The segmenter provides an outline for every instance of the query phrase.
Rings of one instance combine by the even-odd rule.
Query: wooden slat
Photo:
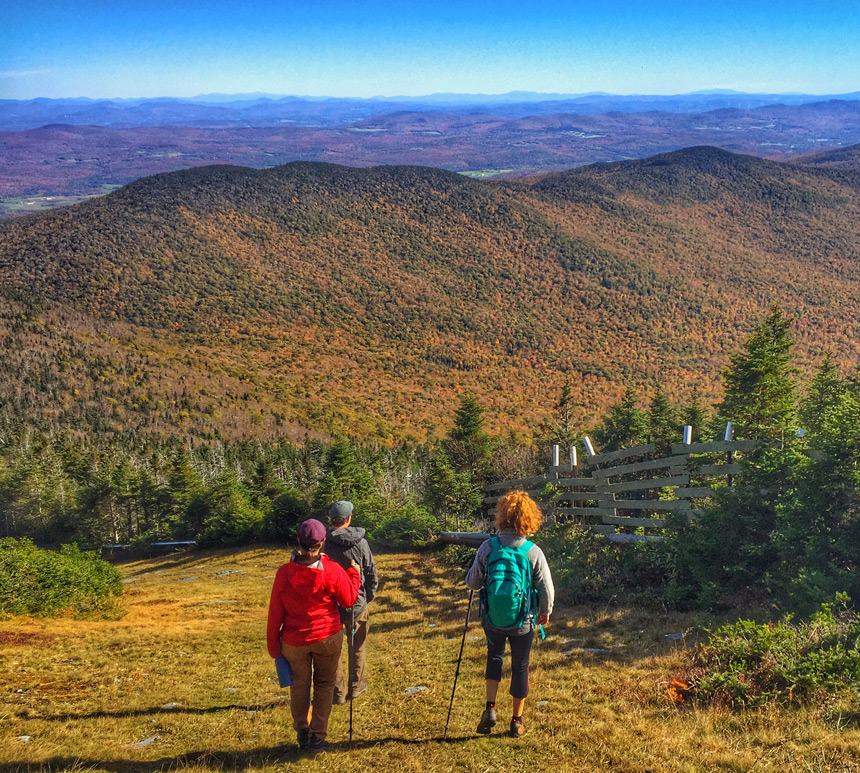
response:
[[[595,483],[595,479],[591,477],[587,478],[560,478],[558,481],[558,485],[567,487],[568,486],[594,487]]]
[[[602,524],[593,524],[588,527],[590,531],[600,534],[611,534],[615,532],[615,526],[608,525]]]
[[[526,478],[489,484],[483,487],[486,492],[502,490],[506,489],[511,490],[516,489],[522,486],[530,486],[535,483],[544,482],[548,479],[547,473],[541,475],[533,476]]]
[[[691,509],[689,501],[685,500],[662,501],[658,500],[616,500],[614,503],[616,509],[646,510],[663,511],[683,511]]]
[[[679,488],[675,490],[675,495],[680,498],[691,498],[712,497],[715,493],[711,487],[695,487]]]
[[[737,463],[730,464],[714,464],[700,465],[694,473],[702,475],[735,475],[741,473],[741,466]]]
[[[602,468],[593,472],[593,476],[612,477],[625,474],[643,472],[656,469],[676,469],[683,470],[689,457],[682,455],[675,456],[665,457],[659,459],[655,459],[613,467]]]
[[[666,523],[665,519],[659,518],[640,518],[624,516],[602,516],[601,521],[606,524],[612,524],[634,528],[638,527],[655,528],[664,528]]]
[[[608,484],[606,487],[609,491],[614,492],[633,491],[669,487],[682,486],[687,484],[691,481],[689,475],[677,476],[645,480],[631,481],[612,484]]]
[[[567,515],[588,516],[610,516],[615,514],[615,510],[611,508],[591,507],[560,507],[554,509],[557,514]]]
[[[589,501],[596,500],[598,496],[593,492],[562,492],[556,497],[556,501],[563,501],[567,502],[580,501]]]
[[[676,454],[707,453],[750,450],[761,445],[760,441],[754,440],[737,440],[733,441],[724,441],[702,442],[685,445],[682,443],[675,443],[671,445],[671,453]]]
[[[618,450],[618,451],[602,453],[589,457],[587,461],[591,465],[608,463],[646,454],[652,453],[656,450],[654,444],[645,445]]]

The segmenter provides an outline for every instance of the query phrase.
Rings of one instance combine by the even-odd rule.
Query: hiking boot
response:
[[[311,737],[308,729],[302,729],[297,731],[297,736],[298,746],[300,750],[305,750],[309,748],[310,740]]]
[[[518,738],[525,734],[526,730],[523,723],[522,718],[512,718],[510,725],[509,735],[515,738]]]
[[[347,701],[347,697],[345,693],[337,691],[335,691],[333,695],[333,705],[344,705]]]
[[[480,734],[490,734],[497,721],[497,716],[495,708],[487,708],[482,714],[476,732]]]
[[[349,690],[349,698],[354,699],[358,697],[362,694],[367,690],[367,684],[366,680],[362,680],[362,681]]]
[[[330,745],[328,741],[315,735],[311,735],[307,749],[313,752],[318,752],[325,751],[330,749]]]

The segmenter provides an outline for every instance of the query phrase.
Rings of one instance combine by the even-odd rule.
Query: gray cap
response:
[[[351,501],[345,500],[340,500],[332,505],[329,512],[330,519],[333,525],[338,525],[347,521],[353,512],[354,507]]]

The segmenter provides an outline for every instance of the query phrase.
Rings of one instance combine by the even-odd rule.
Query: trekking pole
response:
[[[472,603],[475,590],[471,589],[469,597],[467,611],[460,650],[458,658],[454,681],[444,733],[443,740],[447,739],[447,735],[457,682],[459,676],[460,668],[469,621]]]
[[[354,612],[354,605],[351,611],[351,621],[350,638],[348,646],[348,661],[349,683],[349,741],[351,746],[353,740],[353,708],[355,684],[355,675],[352,668],[352,663],[354,656],[355,610]]]

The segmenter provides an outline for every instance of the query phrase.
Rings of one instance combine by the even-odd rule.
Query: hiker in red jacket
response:
[[[326,534],[325,526],[319,520],[309,519],[300,525],[298,531],[298,547],[292,554],[290,562],[280,567],[275,578],[268,612],[267,643],[270,656],[276,658],[283,653],[291,668],[293,681],[290,691],[290,706],[300,749],[322,750],[328,746],[326,737],[343,640],[342,625],[337,606],[350,608],[358,597],[361,581],[357,566],[354,561],[346,570],[323,554]],[[313,701],[311,705],[311,686],[313,682]]]

